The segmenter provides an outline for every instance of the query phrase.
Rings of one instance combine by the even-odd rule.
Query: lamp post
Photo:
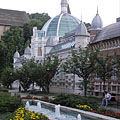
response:
[[[11,74],[10,72],[9,77],[10,83],[9,81],[10,85],[10,88],[12,88],[12,85],[11,85],[13,81],[12,72]]]

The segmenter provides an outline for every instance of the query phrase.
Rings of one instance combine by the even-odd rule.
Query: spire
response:
[[[82,12],[81,14],[81,23],[82,21]]]
[[[61,13],[68,13],[68,0],[61,0]]]
[[[97,16],[98,14],[98,5],[97,7]]]
[[[69,5],[68,3],[67,13],[71,14],[71,11]]]

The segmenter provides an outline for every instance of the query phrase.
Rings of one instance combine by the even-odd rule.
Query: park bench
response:
[[[112,96],[110,102],[109,100],[109,105],[116,105],[118,108],[120,105],[120,96]]]

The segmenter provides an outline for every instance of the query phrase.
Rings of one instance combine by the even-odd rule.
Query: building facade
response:
[[[70,14],[70,9],[68,9],[68,1],[66,0],[61,0],[61,13],[55,17],[51,19],[43,26],[42,30],[37,30],[37,26],[33,28],[33,35],[31,39],[31,48],[29,48],[29,45],[25,50],[24,55],[20,56],[18,50],[14,55],[14,68],[17,68],[21,66],[21,61],[25,59],[26,58],[28,59],[35,58],[36,61],[42,60],[44,59],[46,55],[56,55],[63,61],[64,61],[71,56],[71,50],[76,50],[80,48],[80,47],[84,49],[84,48],[88,46],[95,48],[100,48],[100,52],[104,53],[108,52],[112,55],[114,50],[116,50],[119,54],[120,44],[120,21],[118,18],[116,23],[103,27],[103,23],[97,9],[97,12],[95,16],[92,21],[91,26],[88,31],[84,23],[75,17]],[[61,72],[53,77],[52,82],[50,85],[50,92],[61,93],[70,93],[77,92],[81,94],[82,95],[83,94],[83,90],[79,88],[80,84],[80,81],[82,81],[82,78],[80,78],[76,75],[72,74],[67,74],[63,72]],[[120,93],[120,79],[115,76],[112,76],[111,80],[106,81],[106,90],[113,94],[115,94],[119,95]],[[103,94],[103,82],[98,78],[94,78],[91,82],[92,90],[89,91],[90,94],[98,96]]]
[[[67,58],[72,54],[70,53],[72,49],[79,49],[79,47],[81,47],[85,48],[89,42],[89,34],[87,31],[87,29],[83,22],[78,19],[70,14],[70,9],[68,9],[69,5],[67,0],[61,0],[61,13],[48,21],[43,27],[42,30],[37,30],[37,27],[34,27],[33,30],[33,35],[31,39],[31,48],[29,48],[29,45],[25,50],[24,55],[20,56],[18,50],[14,55],[14,64],[13,64],[15,69],[20,67],[22,66],[21,61],[25,59],[28,59],[35,58],[36,61],[43,60],[44,60],[45,56],[53,54],[58,56],[58,57],[64,61]],[[50,92],[65,93],[69,93],[78,92],[80,93],[79,83],[82,79],[77,77],[76,75],[70,74],[61,73],[59,74],[54,76],[54,77],[50,86]],[[81,93],[82,95],[82,91],[81,89]]]
[[[109,56],[113,56],[116,51],[116,55],[120,55],[120,22],[119,17],[116,21],[116,23],[111,24],[103,28],[102,27],[92,27],[90,30],[90,39],[91,37],[90,41],[91,39],[90,46],[94,49],[100,49],[100,51],[104,56],[104,54],[108,54]],[[105,83],[105,90],[107,91],[113,95],[120,95],[120,78],[117,76],[115,75],[110,78],[112,79],[108,79]],[[94,79],[91,83],[92,88],[91,93],[94,95],[98,96],[102,96],[104,91],[103,88],[103,81],[98,78],[94,78]],[[97,23],[96,26],[99,26],[99,22],[95,22]]]

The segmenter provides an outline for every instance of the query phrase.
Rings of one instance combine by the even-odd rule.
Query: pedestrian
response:
[[[108,106],[108,103],[111,99],[111,94],[106,91],[105,92],[105,96],[102,101],[102,106],[104,106],[104,101],[106,103],[105,106]]]

